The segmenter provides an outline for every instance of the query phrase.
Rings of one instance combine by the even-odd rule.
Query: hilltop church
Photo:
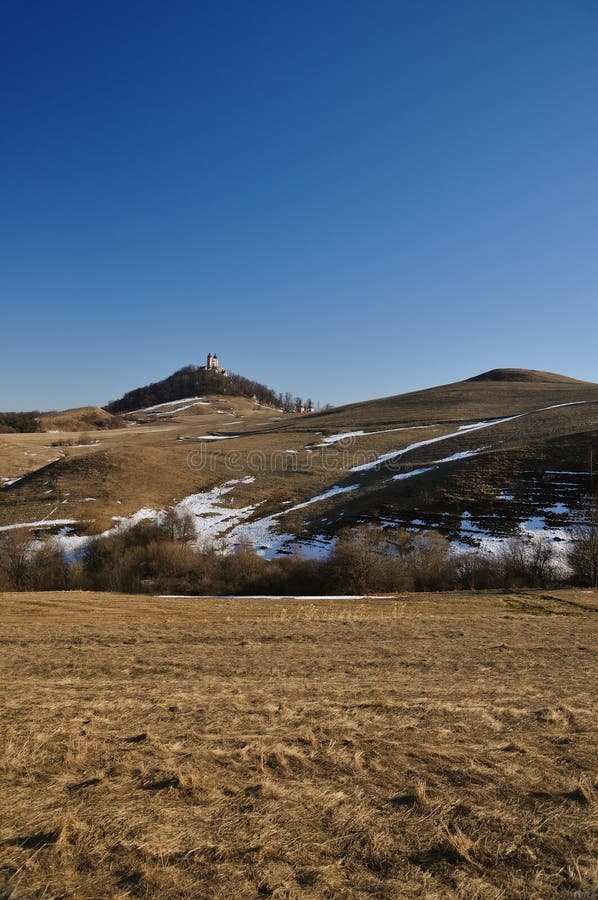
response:
[[[219,366],[219,360],[217,354],[208,353],[207,360],[207,365],[203,368],[207,371],[216,373],[222,375],[227,376],[227,371],[223,368]]]

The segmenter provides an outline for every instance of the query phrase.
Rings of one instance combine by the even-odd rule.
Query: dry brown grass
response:
[[[113,515],[127,515],[143,507],[163,508],[177,499],[240,475],[229,471],[225,459],[225,449],[217,442],[207,447],[212,460],[206,467],[194,468],[188,464],[189,451],[199,448],[198,437],[207,433],[224,431],[242,433],[270,420],[274,414],[269,408],[254,409],[251,401],[240,398],[207,397],[211,406],[198,406],[173,417],[160,417],[154,422],[91,433],[91,439],[99,443],[88,446],[90,433],[63,430],[58,434],[41,433],[0,435],[0,479],[28,476],[24,481],[0,490],[0,525],[40,521],[46,518],[72,518],[80,522],[93,520],[92,531],[100,531],[111,526]],[[268,447],[290,446],[287,435],[280,435],[277,441],[268,440]],[[244,448],[250,452],[261,446],[259,438],[249,438]]]
[[[110,427],[118,423],[118,418],[98,407],[91,406],[65,410],[58,412],[43,413],[40,418],[42,429],[47,433],[55,430],[63,432],[73,432],[77,431]]]
[[[520,454],[533,444],[532,456],[537,459],[545,443],[548,448],[544,468],[577,468],[587,463],[584,449],[565,464],[554,460],[549,441],[583,433],[589,435],[598,429],[598,386],[581,383],[462,383],[305,416],[284,416],[264,407],[258,409],[247,399],[232,397],[208,397],[209,404],[196,406],[170,417],[161,415],[154,420],[91,434],[99,443],[85,447],[84,430],[52,434],[12,434],[0,436],[0,479],[30,476],[23,481],[0,490],[0,525],[64,518],[77,520],[79,532],[99,532],[110,527],[114,516],[128,515],[144,507],[163,508],[184,497],[246,475],[255,477],[251,485],[240,485],[226,499],[233,506],[259,503],[259,516],[281,511],[283,506],[307,500],[346,478],[355,481],[351,466],[418,441],[454,432],[458,423],[496,416],[504,416],[553,404],[585,400],[584,404],[549,410],[500,425],[489,432],[465,434],[447,443],[412,452],[407,461],[410,466],[426,465],[441,455],[492,444],[499,448],[454,465],[465,472],[465,495],[482,495],[487,467],[510,468],[513,454]],[[410,516],[419,501],[410,494],[425,485],[431,497],[441,491],[450,468],[411,482],[393,482],[386,471],[364,474],[365,491],[352,492],[296,515],[284,525],[301,529],[307,519],[313,520],[316,534],[329,528],[316,514],[339,522],[342,509],[348,522],[388,505],[389,513]],[[320,448],[323,435],[349,430],[376,430],[386,428],[403,429],[357,437],[353,442]],[[214,431],[231,435],[228,440],[202,444],[201,436]],[[203,446],[206,456],[202,465],[189,464],[189,454]],[[460,498],[464,488],[452,483],[447,492]],[[438,508],[446,510],[446,497],[440,497]]]
[[[509,473],[524,465],[528,455],[540,461],[540,480],[544,469],[582,469],[587,465],[588,449],[598,428],[598,385],[552,381],[465,382],[344,407],[308,416],[286,416],[238,397],[210,396],[206,402],[170,416],[167,408],[128,417],[125,427],[91,433],[99,443],[87,447],[82,422],[94,409],[67,411],[53,423],[79,429],[59,434],[0,434],[0,480],[29,476],[12,486],[0,487],[0,526],[54,519],[76,520],[79,533],[99,533],[111,527],[114,517],[132,514],[143,508],[164,508],[184,497],[251,474],[252,484],[239,484],[225,501],[232,506],[259,505],[257,516],[265,516],[323,493],[334,484],[360,481],[361,488],[290,515],[284,522],[285,531],[333,535],[340,525],[382,516],[400,522],[423,517],[437,525],[447,511],[456,517],[453,526],[458,527],[461,513],[479,498],[482,514],[498,491],[513,489]],[[552,409],[499,425],[480,436],[476,431],[410,453],[406,462],[410,467],[426,466],[442,455],[485,446],[484,452],[411,481],[393,481],[385,469],[356,478],[350,467],[415,442],[454,432],[459,424],[577,401],[583,404]],[[348,430],[378,431],[387,427],[402,430],[361,435],[348,443],[321,447],[323,436]],[[515,525],[535,512],[524,505],[513,510]],[[228,433],[229,440],[206,443],[200,437],[213,432]],[[190,462],[190,452],[206,451],[201,464]],[[560,452],[570,436],[572,451],[566,457]],[[545,500],[548,507],[560,499],[548,491]]]
[[[0,594],[2,622],[3,716],[1,870],[5,897],[316,898],[498,898],[595,897],[598,884],[596,860],[596,595],[582,591],[509,595],[411,595],[358,601],[161,599],[94,594]]]

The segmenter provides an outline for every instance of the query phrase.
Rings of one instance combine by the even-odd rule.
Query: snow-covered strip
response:
[[[420,475],[424,474],[435,469],[436,465],[431,466],[418,468],[413,470],[409,472],[401,473],[393,476],[393,480],[404,480]]]
[[[209,401],[204,400],[202,397],[191,397],[187,398],[183,398],[158,404],[151,406],[130,411],[127,415],[130,415],[134,413],[139,413],[150,412],[180,403],[192,403],[195,401],[204,403],[209,405]]]
[[[357,430],[355,431],[350,431],[331,435],[325,438],[318,446],[322,446],[350,439],[354,437],[363,436],[366,432],[363,430]]]
[[[482,421],[474,423],[471,423],[459,426],[459,432],[465,432],[463,431],[473,430],[484,427],[489,423],[487,422],[493,420],[485,420],[487,421]]]
[[[436,461],[428,466],[415,469],[409,472],[397,474],[393,476],[393,480],[402,480],[426,473],[435,469],[442,464],[448,463],[477,455],[485,448],[479,448],[475,450],[469,450],[457,452],[447,457]]]
[[[256,600],[286,600],[309,601],[327,601],[340,600],[344,601],[386,599],[394,598],[394,595],[334,595],[330,594],[324,595],[258,595],[254,594],[250,595],[218,595],[212,594],[200,595],[176,594],[174,595],[153,595],[158,599],[204,599],[227,600],[245,600],[249,599]]]
[[[49,528],[62,525],[73,525],[77,524],[77,520],[71,519],[56,519],[52,520],[44,519],[36,522],[18,523],[8,525],[0,526],[0,532],[22,529],[45,528]]]
[[[208,441],[225,440],[232,439],[240,437],[240,435],[217,435],[210,434],[206,435],[198,436],[198,440],[203,441]]]
[[[534,412],[539,412],[553,409],[585,404],[589,402],[594,402],[592,401],[573,401],[564,403],[556,404],[543,408],[539,410],[531,411]]]
[[[8,487],[13,485],[23,480],[27,476],[25,475],[13,478],[4,477],[0,479],[3,487]]]
[[[198,405],[209,405],[208,401],[199,401],[188,404],[168,410],[164,412],[155,413],[156,417],[167,417],[195,407]]]
[[[383,434],[408,430],[413,430],[438,427],[436,424],[431,424],[427,425],[412,425],[379,430],[369,431],[362,430],[350,431],[336,434],[325,437],[321,443],[315,446],[323,446],[347,440],[358,437]]]
[[[590,401],[575,401],[570,403],[558,404],[506,417],[479,422],[463,426],[457,431],[413,443],[404,448],[386,453],[379,456],[373,461],[353,467],[350,471],[357,472],[370,470],[378,467],[382,464],[398,458],[416,449],[440,442],[464,436],[476,431],[492,427],[519,419],[527,416],[562,407],[582,404]]]
[[[328,499],[336,495],[352,491],[357,489],[361,486],[358,483],[346,486],[335,486],[329,489],[329,490],[306,501],[295,505],[284,511],[285,515],[291,512]]]
[[[355,472],[365,471],[373,469],[386,462],[397,459],[414,450],[440,442],[463,436],[464,432],[460,430],[458,431],[413,443],[404,448],[383,454],[376,458],[376,460],[353,467],[350,471]],[[476,423],[469,431],[478,430],[511,421],[519,416],[514,416],[499,420],[495,420],[485,423]]]

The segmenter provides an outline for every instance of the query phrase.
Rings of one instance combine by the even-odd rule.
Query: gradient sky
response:
[[[593,0],[362,2],[242,2],[0,0],[0,410],[101,404],[215,351],[228,368],[303,397],[341,403],[448,382],[499,366],[542,368],[598,382],[598,7]]]

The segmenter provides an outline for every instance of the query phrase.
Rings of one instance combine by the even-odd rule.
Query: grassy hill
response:
[[[277,406],[277,395],[269,388],[258,382],[233,373],[224,373],[218,370],[209,370],[202,366],[186,366],[162,380],[127,392],[122,398],[107,404],[106,409],[109,413],[125,413],[201,395],[205,393],[253,398],[265,404]]]
[[[101,430],[118,426],[119,421],[117,417],[98,407],[90,406],[80,408],[70,409],[59,412],[48,412],[40,415],[40,425],[43,431],[75,432],[81,430]]]
[[[537,370],[532,370],[516,368],[499,368],[482,373],[467,380],[468,382],[489,381],[506,381],[524,383],[561,384],[581,384],[588,383],[563,375]]]
[[[435,529],[453,539],[473,544],[486,537],[506,535],[533,521],[555,538],[570,520],[581,497],[596,486],[590,470],[590,453],[598,450],[598,385],[536,371],[501,369],[461,382],[345,406],[306,416],[288,416],[245,396],[185,393],[177,399],[153,403],[140,414],[128,415],[121,426],[95,435],[90,445],[80,439],[80,423],[58,450],[47,434],[9,434],[0,436],[1,461],[0,527],[21,523],[71,522],[79,535],[112,527],[114,518],[183,503],[192,512],[198,532],[228,547],[246,540],[268,553],[326,548],[341,528],[364,523]]]

